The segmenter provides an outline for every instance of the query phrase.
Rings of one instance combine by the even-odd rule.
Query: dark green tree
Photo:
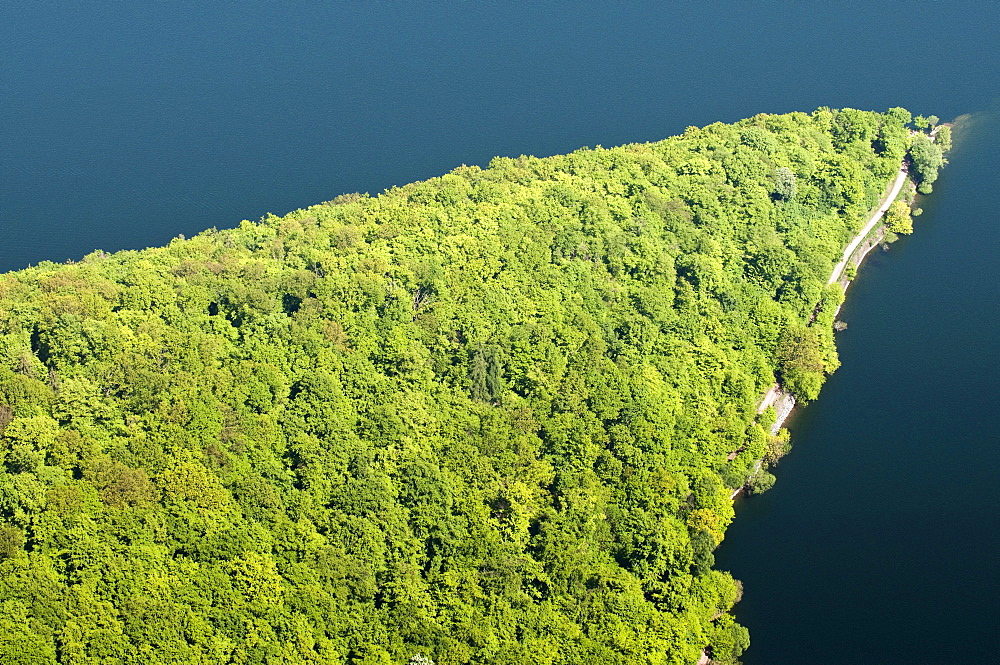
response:
[[[951,150],[952,146],[952,133],[951,128],[947,125],[942,125],[937,128],[935,143],[940,147],[943,152],[947,152]]]
[[[913,139],[910,151],[911,165],[911,172],[918,185],[931,185],[937,180],[939,168],[943,165],[944,161],[941,147],[930,138],[924,135],[916,135]]]

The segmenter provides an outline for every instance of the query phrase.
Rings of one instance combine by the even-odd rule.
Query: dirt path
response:
[[[890,188],[869,220],[845,249],[841,260],[835,267],[829,279],[828,285],[840,279],[847,263],[858,247],[882,218],[891,204],[895,200],[907,179],[908,173],[904,163],[900,168]],[[773,405],[776,409],[776,420],[771,430],[771,436],[776,434],[795,405],[795,399],[792,395],[783,393],[780,384],[775,383],[765,394],[758,406],[757,413],[761,413],[768,407]],[[730,496],[731,500],[744,491],[745,485],[734,490]],[[752,473],[756,473],[760,468],[762,460],[758,460]]]
[[[842,260],[835,266],[827,284],[831,284],[840,279],[845,268],[852,255],[857,248],[879,222],[891,204],[895,200],[907,179],[908,174],[905,165],[902,165],[899,170],[889,192],[883,199],[880,205],[866,224],[845,249],[842,256]]]

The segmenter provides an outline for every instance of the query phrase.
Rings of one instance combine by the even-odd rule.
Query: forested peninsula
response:
[[[733,517],[732,490],[767,483],[764,469],[787,445],[769,432],[775,413],[756,408],[774,382],[810,401],[838,363],[831,324],[844,292],[830,273],[905,161],[923,192],[934,182],[946,137],[899,107],[882,113],[822,108],[810,114],[761,115],[729,125],[718,123],[654,143],[580,150],[563,156],[502,158],[372,196],[344,195],[320,205],[141,251],[95,252],[73,264],[46,263],[0,277],[0,662],[7,664],[258,663],[632,665],[642,663],[693,665],[706,647],[713,661],[733,664],[749,640],[728,612],[740,595],[739,583],[713,567],[713,552]],[[885,221],[892,233],[911,229],[909,207],[901,203]]]

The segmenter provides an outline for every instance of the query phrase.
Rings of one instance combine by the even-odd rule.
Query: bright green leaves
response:
[[[12,665],[49,665],[56,662],[56,650],[50,629],[32,613],[26,605],[14,599],[0,600],[0,662]]]
[[[905,201],[895,201],[890,206],[886,212],[884,218],[884,223],[887,231],[894,233],[905,234],[909,234],[913,232],[913,222],[910,207]]]
[[[932,184],[936,181],[940,167],[944,164],[944,160],[941,146],[936,143],[929,137],[923,134],[918,134],[913,139],[910,152],[913,174],[918,184],[918,191],[924,194],[930,193]]]
[[[817,397],[823,382],[825,369],[819,336],[814,328],[791,326],[786,328],[779,340],[777,354],[779,362],[781,384],[804,401],[811,401]]]
[[[828,271],[899,163],[909,114],[822,109],[813,114],[761,115],[732,125],[714,124],[665,141],[544,158],[504,158],[370,197],[358,195],[141,252],[91,255],[75,266],[48,264],[0,278],[0,597],[21,599],[0,608],[0,654],[40,654],[42,662],[300,662],[403,663],[419,652],[439,663],[692,663],[706,644],[717,661],[729,663],[746,644],[746,633],[724,613],[738,597],[733,579],[712,569],[713,552],[734,514],[730,496],[764,457],[771,461],[786,445],[755,412],[757,399],[778,378],[801,398],[812,399],[836,360],[829,320],[839,294],[822,290]],[[750,479],[758,491],[771,479],[764,471]]]

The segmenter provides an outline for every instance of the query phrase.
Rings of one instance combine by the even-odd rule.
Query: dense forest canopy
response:
[[[762,115],[730,125],[715,124],[655,143],[580,150],[564,156],[503,158],[373,196],[348,194],[321,205],[141,251],[91,254],[71,266],[49,263],[0,277],[0,659],[5,663],[354,663],[693,664],[707,645],[716,661],[732,662],[747,644],[747,633],[726,613],[741,593],[733,578],[712,568],[714,551],[734,513],[729,496],[777,446],[755,406],[776,378],[808,400],[837,363],[829,322],[842,292],[825,283],[841,252],[894,176],[912,142],[906,110],[879,113],[822,108],[811,114]],[[929,181],[938,161],[920,157]]]

